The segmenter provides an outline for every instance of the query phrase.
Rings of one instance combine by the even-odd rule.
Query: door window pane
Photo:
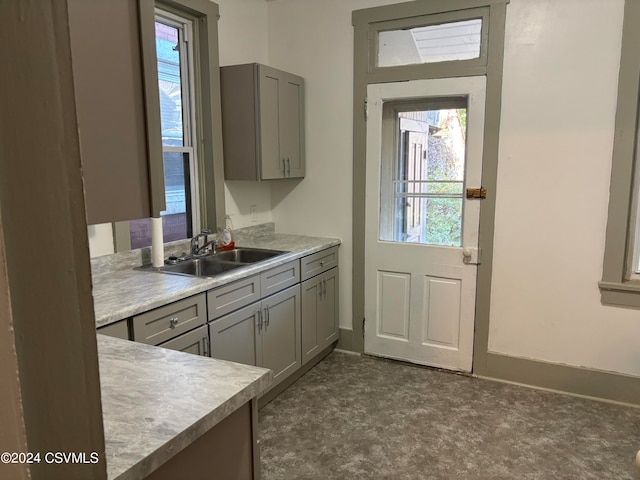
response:
[[[466,107],[459,108],[440,108],[395,112],[396,136],[395,157],[386,169],[391,175],[382,175],[382,206],[392,204],[392,208],[381,208],[380,225],[380,240],[448,246],[461,246],[465,163]],[[391,188],[383,184],[390,181]]]
[[[382,31],[378,33],[378,67],[384,67],[472,59],[480,56],[482,22],[481,18],[463,21],[388,31]]]

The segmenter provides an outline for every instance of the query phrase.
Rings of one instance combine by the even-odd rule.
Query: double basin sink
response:
[[[174,264],[161,266],[158,270],[165,273],[190,276],[205,277],[211,277],[228,271],[237,268],[257,263],[289,252],[284,251],[252,248],[237,248],[233,250],[223,251],[213,254],[207,256],[194,258]]]

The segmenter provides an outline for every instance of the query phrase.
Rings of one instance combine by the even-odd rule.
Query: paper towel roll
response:
[[[152,257],[152,267],[157,268],[164,266],[164,254],[163,231],[162,218],[151,217],[152,225],[152,243],[151,247]]]

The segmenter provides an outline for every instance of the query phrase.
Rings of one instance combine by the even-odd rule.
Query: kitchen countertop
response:
[[[167,304],[258,273],[341,243],[340,239],[307,236],[280,234],[270,234],[244,242],[237,246],[289,251],[289,253],[251,265],[235,269],[211,278],[201,278],[167,274],[159,272],[128,269],[93,277],[93,292],[96,326],[100,327]]]
[[[122,480],[143,478],[190,444],[240,407],[261,393],[272,381],[272,370],[204,357],[98,335],[98,348],[107,469],[107,479]]]

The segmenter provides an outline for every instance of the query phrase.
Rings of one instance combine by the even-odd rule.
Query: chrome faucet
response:
[[[207,229],[203,229],[200,234],[195,235],[191,240],[190,245],[191,255],[197,256],[201,250],[207,245],[208,241],[208,235],[211,234],[211,231]],[[200,238],[204,239],[203,245],[200,247]]]

